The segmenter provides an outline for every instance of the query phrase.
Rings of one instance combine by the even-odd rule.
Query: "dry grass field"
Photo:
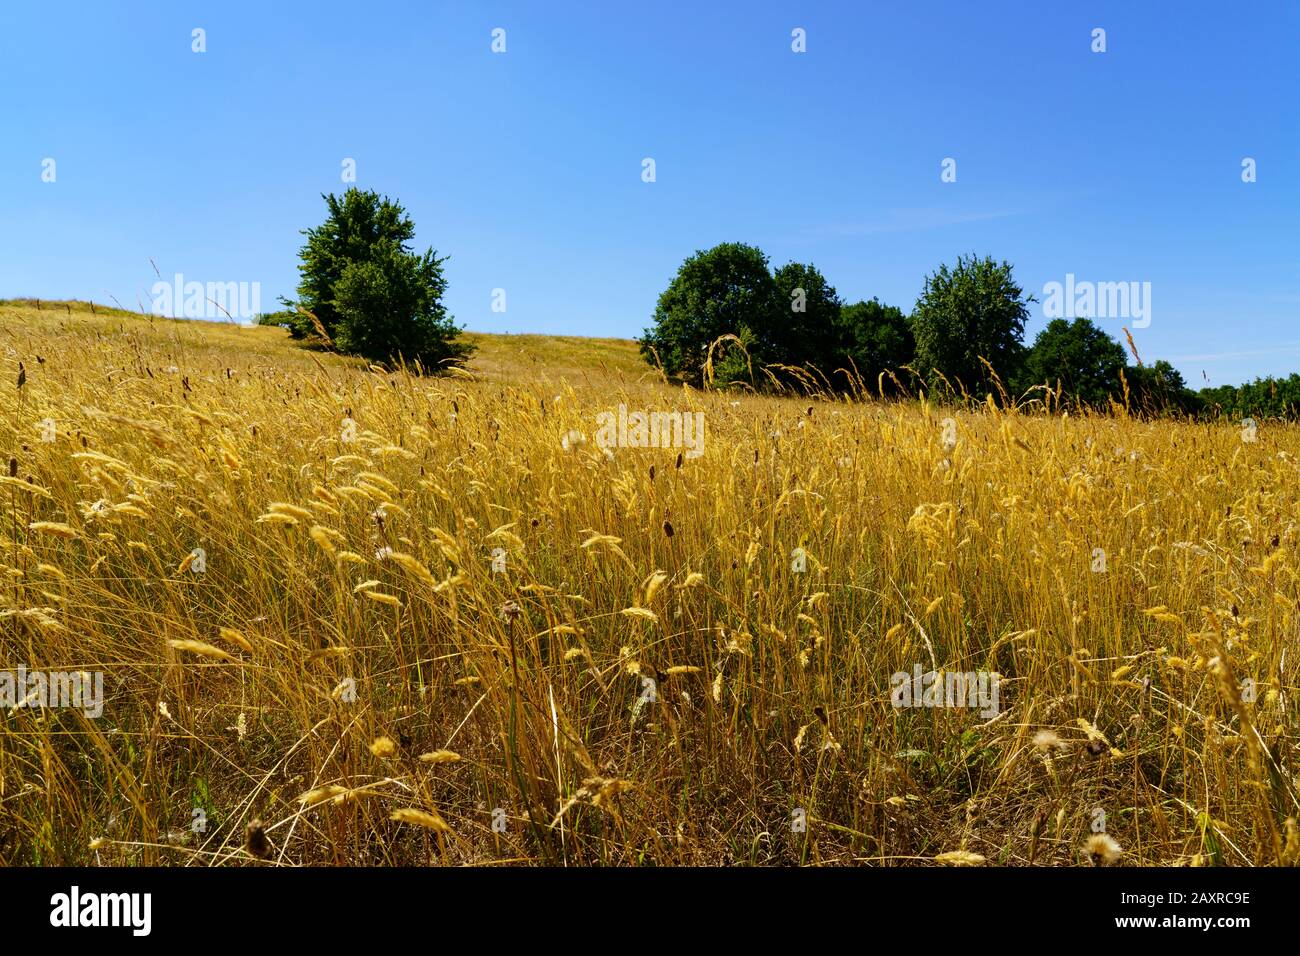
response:
[[[695,865],[1275,865],[1299,863],[1296,694],[1300,613],[1300,428],[1262,423],[1254,442],[1234,426],[700,392],[664,385],[628,343],[482,335],[471,371],[433,379],[390,373],[293,347],[281,330],[155,319],[80,305],[0,303],[3,461],[0,465],[0,669],[103,673],[103,712],[25,705],[0,710],[0,861],[26,865]],[[698,458],[667,448],[600,448],[595,417],[619,406],[704,413],[706,440]],[[916,670],[999,674],[999,708],[893,706],[890,675]]]

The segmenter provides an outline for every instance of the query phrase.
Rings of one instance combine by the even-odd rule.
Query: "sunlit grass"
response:
[[[1294,708],[1300,565],[1300,428],[1264,425],[1251,443],[1235,427],[702,393],[661,385],[628,344],[483,338],[472,373],[422,379],[292,347],[284,331],[0,303],[6,480],[0,487],[3,668],[104,671],[104,714],[25,708],[0,712],[0,858],[18,864],[438,863],[673,864],[977,863],[1088,865],[1099,819],[1127,864],[1297,863]],[[705,454],[693,460],[674,449],[599,448],[595,416],[618,406],[705,413]],[[1000,713],[890,706],[890,676],[915,667],[1002,674]],[[945,447],[942,419],[953,416],[957,440]],[[792,570],[793,549],[806,549],[806,572]]]

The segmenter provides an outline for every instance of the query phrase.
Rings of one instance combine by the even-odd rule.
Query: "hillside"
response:
[[[87,302],[17,300],[0,300],[0,327],[6,335],[19,333],[22,328],[66,329],[77,334],[138,335],[153,341],[172,343],[179,350],[232,348],[263,357],[277,356],[292,365],[312,365],[311,358],[330,365],[361,364],[327,352],[302,349],[283,329],[222,322],[164,318]],[[513,335],[467,332],[464,337],[478,349],[467,367],[472,373],[491,379],[534,378],[562,380],[636,380],[654,372],[640,356],[636,343],[630,340],[568,336]]]
[[[283,331],[8,302],[0,307],[0,381],[11,397],[0,420],[0,660],[40,682],[0,685],[0,864],[84,865],[661,865],[1298,864],[1300,731],[1292,698],[1300,619],[1300,427],[1262,424],[1256,435],[1218,424],[940,409],[919,403],[805,401],[665,387],[639,365],[631,343],[484,335],[477,373],[418,378],[291,346]]]

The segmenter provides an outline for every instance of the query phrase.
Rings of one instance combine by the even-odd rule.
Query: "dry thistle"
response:
[[[1083,845],[1082,850],[1095,866],[1105,866],[1112,865],[1122,857],[1122,851],[1118,843],[1108,834],[1098,833],[1090,836]]]
[[[1036,733],[1033,739],[1033,744],[1035,748],[1041,752],[1048,753],[1058,750],[1064,749],[1066,745],[1056,733],[1050,730],[1044,729]]]

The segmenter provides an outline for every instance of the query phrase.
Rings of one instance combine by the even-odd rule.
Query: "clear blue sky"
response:
[[[299,230],[322,219],[321,192],[342,190],[341,160],[356,158],[359,184],[402,200],[416,222],[418,243],[448,255],[449,309],[470,330],[637,336],[648,323],[657,296],[686,255],[724,240],[756,243],[777,263],[812,261],[849,301],[873,296],[910,310],[928,271],[966,251],[1009,259],[1029,292],[1063,279],[1151,282],[1151,326],[1133,331],[1145,358],[1167,357],[1199,388],[1204,370],[1215,385],[1300,369],[1300,5],[1292,0],[1254,2],[758,2],[335,2],[65,2],[55,6],[4,0],[0,19],[0,295],[149,302],[153,258],[165,277],[261,283],[264,309],[295,288]],[[957,159],[957,182],[939,181],[943,158]],[[1258,182],[1241,182],[1242,158],[1257,160]],[[207,53],[191,53],[192,28],[206,29]],[[806,29],[807,53],[791,52],[791,30]],[[1106,29],[1107,53],[1091,52],[1093,27]],[[506,29],[506,54],[490,51],[494,27]],[[641,182],[642,158],[656,160],[657,182]],[[44,158],[57,160],[57,182],[41,182]],[[496,287],[507,290],[507,312],[490,311]],[[1046,323],[1038,303],[1029,338]],[[1122,320],[1099,322],[1118,337]]]

